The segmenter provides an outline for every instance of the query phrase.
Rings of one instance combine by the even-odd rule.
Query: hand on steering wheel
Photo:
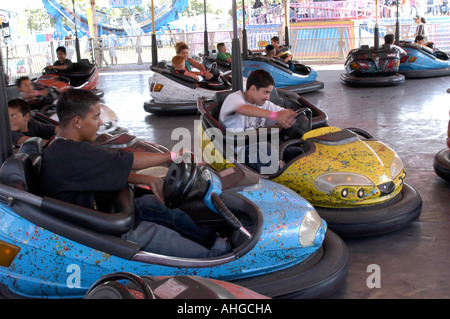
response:
[[[197,179],[198,173],[197,163],[196,165],[193,154],[183,153],[183,161],[179,163],[173,163],[169,169],[166,175],[163,186],[163,194],[165,205],[170,208],[175,208],[181,205],[186,200],[187,196],[191,190],[192,186]]]
[[[295,123],[290,127],[286,129],[285,130],[285,135],[292,139],[301,138],[304,134],[312,129],[312,113],[311,109],[307,108],[302,108],[294,111],[297,114]]]
[[[214,62],[208,67],[208,71],[213,74],[214,74],[217,69],[217,65],[218,66],[216,62]]]

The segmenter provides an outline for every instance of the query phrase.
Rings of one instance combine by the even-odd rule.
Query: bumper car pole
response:
[[[395,44],[398,45],[399,45],[400,39],[400,32],[399,15],[399,1],[396,1],[397,10],[396,11],[396,21],[395,38]]]
[[[205,56],[209,56],[209,50],[208,46],[209,42],[208,38],[207,23],[207,19],[206,14],[207,16],[206,7],[206,0],[204,0],[204,24],[205,28],[204,33],[204,54]]]
[[[376,51],[380,50],[379,49],[379,35],[378,18],[378,1],[376,0],[375,3],[375,11],[376,19],[374,31],[374,46]]]
[[[243,25],[242,36],[243,37],[242,42],[243,46],[242,50],[242,54],[243,58],[247,58],[248,56],[248,43],[247,34],[245,26],[245,19],[246,11],[245,4],[245,0],[243,0],[242,4],[243,8],[243,16],[242,20]]]
[[[12,156],[12,144],[10,128],[8,108],[7,105],[6,91],[5,74],[3,66],[3,60],[1,46],[0,42],[0,166],[8,157]]]
[[[285,18],[285,46],[289,46],[290,45],[289,32],[289,0],[284,0]]]
[[[232,91],[237,92],[235,91],[243,90],[242,68],[240,44],[237,32],[238,29],[237,24],[236,0],[233,0],[232,4],[233,18],[233,28],[232,51]]]
[[[155,31],[154,6],[153,0],[151,1],[152,15],[152,66],[156,66],[158,62],[157,51],[157,44]]]

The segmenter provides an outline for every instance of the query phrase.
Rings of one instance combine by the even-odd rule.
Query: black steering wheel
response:
[[[301,138],[304,134],[312,129],[312,113],[311,109],[307,108],[301,108],[294,111],[298,114],[296,118],[296,121],[291,127],[284,130],[284,135],[291,139],[294,139]]]
[[[173,163],[169,169],[164,180],[163,189],[163,195],[166,206],[170,208],[175,208],[181,205],[186,199],[193,185],[197,179],[198,171],[197,165],[194,160],[194,155],[185,153],[183,156],[183,161],[179,163]],[[190,155],[190,161],[186,158]]]
[[[129,292],[127,288],[118,282],[120,280],[126,280],[134,283],[141,291],[144,299],[156,299],[154,294],[152,290],[145,281],[138,276],[131,273],[125,272],[119,272],[103,276],[96,282],[94,283],[85,295],[84,299],[135,299],[133,295]]]
[[[44,67],[42,71],[42,74],[58,74],[58,70],[54,69],[49,69],[46,67]]]
[[[215,62],[211,63],[211,64],[208,69],[209,72],[213,74],[216,72],[218,66],[216,62]]]

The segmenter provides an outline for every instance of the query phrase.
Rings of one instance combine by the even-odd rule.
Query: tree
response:
[[[27,18],[27,28],[32,32],[39,32],[50,27],[51,25],[50,18],[45,9],[25,9],[25,13]]]
[[[190,0],[186,9],[183,13],[183,16],[191,16],[201,14],[204,12],[204,0]],[[220,14],[223,12],[221,8],[217,8],[212,6],[211,1],[207,1],[206,6],[206,12],[210,14]]]

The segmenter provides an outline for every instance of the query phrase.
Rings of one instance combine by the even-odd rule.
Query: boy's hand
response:
[[[147,176],[147,184],[150,188],[154,195],[163,203],[164,203],[163,190],[163,183],[164,183],[162,179],[158,177],[152,176],[148,175],[150,176]]]
[[[203,76],[208,80],[210,80],[213,76],[213,74],[211,72],[207,71],[203,71]]]
[[[290,109],[286,109],[278,112],[277,111],[277,116],[275,120],[277,122],[283,126],[283,128],[288,128],[292,126],[296,121],[296,119],[297,113]]]

